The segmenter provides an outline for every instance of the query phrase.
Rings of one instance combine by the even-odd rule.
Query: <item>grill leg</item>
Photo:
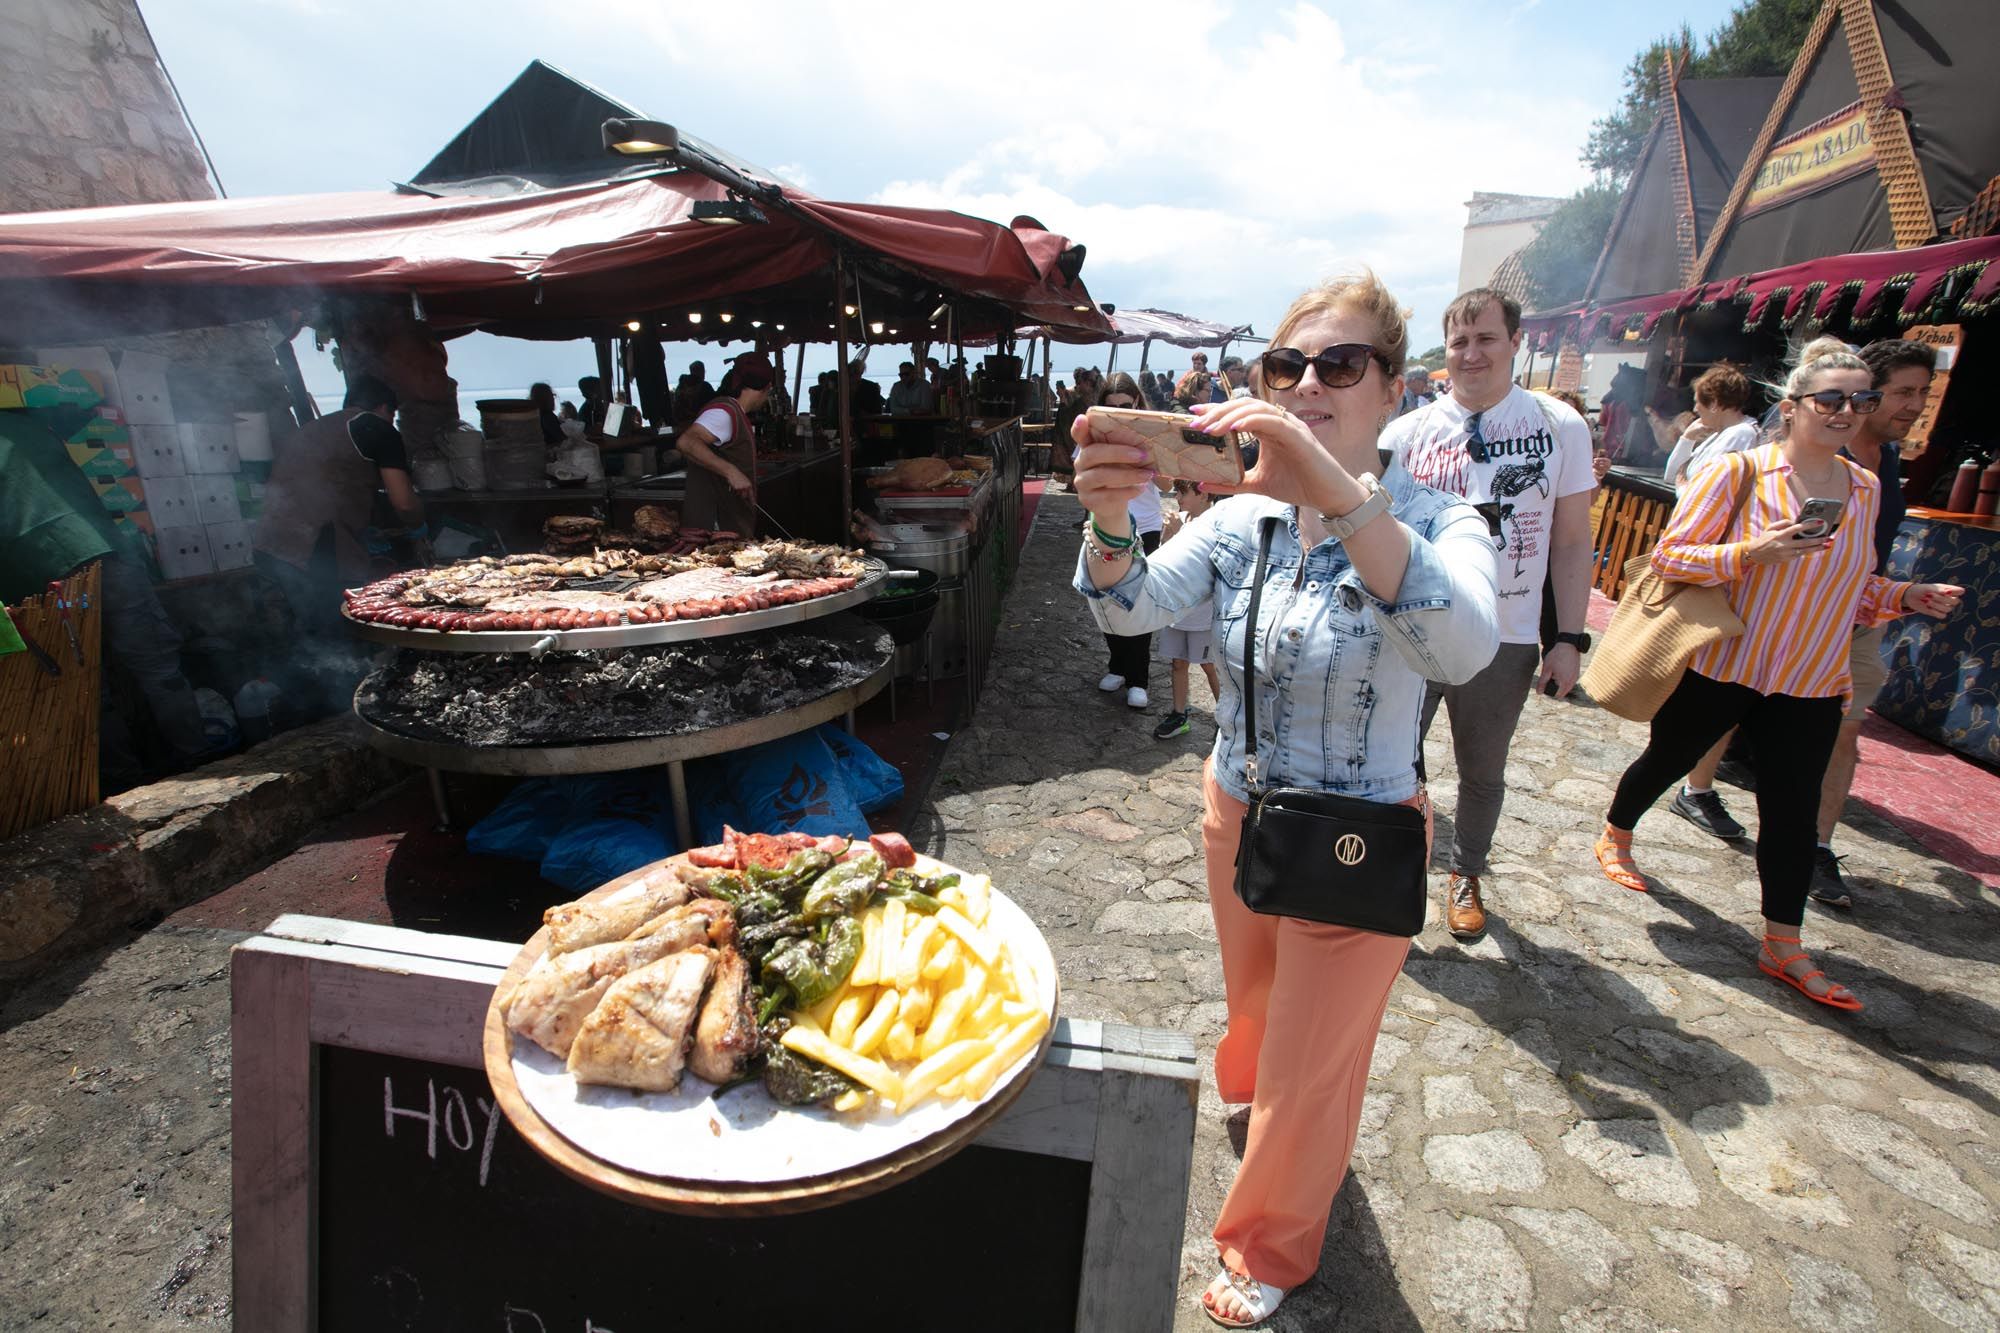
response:
[[[441,833],[450,832],[453,826],[447,790],[442,772],[436,768],[426,768],[426,774],[437,820],[436,830]]]
[[[694,844],[689,810],[684,768],[682,761],[673,761],[667,765],[670,790],[670,797],[677,836],[683,851],[690,849]]]

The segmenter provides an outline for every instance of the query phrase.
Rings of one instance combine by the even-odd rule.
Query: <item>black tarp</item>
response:
[[[618,100],[538,58],[409,181],[411,186],[424,191],[451,194],[508,194],[535,188],[549,189],[607,180],[620,175],[658,170],[658,163],[618,157],[603,148],[602,125],[606,119],[648,119],[647,113]],[[682,131],[682,143],[747,176],[779,185],[792,186],[785,178]]]
[[[1695,252],[1711,234],[1739,170],[1783,81],[1779,77],[1680,81],[1678,86],[1680,139],[1676,139],[1676,118],[1665,114],[1657,118],[1606,242],[1586,299],[1604,301],[1673,289],[1683,282],[1676,239],[1674,173],[1684,151],[1695,220]]]
[[[496,192],[531,186],[554,188],[601,180],[617,173],[627,164],[605,152],[600,129],[606,119],[640,117],[641,113],[540,60],[533,60],[519,76],[410,180],[413,185],[430,189],[490,180]]]
[[[2000,169],[2000,96],[1994,89],[2000,73],[2000,5],[1959,0],[1875,0],[1877,20],[1895,87],[1907,106],[1911,134],[1939,230],[1946,228]],[[1828,256],[1895,247],[1885,187],[1877,170],[1872,170],[1751,215],[1738,218],[1708,267],[1710,277],[1753,272]],[[1844,29],[1838,23],[1817,57],[1775,138],[1782,139],[1856,102],[1859,94]]]

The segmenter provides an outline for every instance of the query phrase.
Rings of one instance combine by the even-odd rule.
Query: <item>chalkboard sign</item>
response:
[[[553,1168],[497,1113],[480,1057],[483,1017],[515,945],[289,915],[235,950],[231,968],[233,1288],[237,1327],[261,1332],[610,1333],[768,1326],[776,1333],[873,1328],[1140,1333],[1172,1326],[1192,1150],[1197,1069],[1192,1043],[1180,1035],[1059,1019],[1047,1059],[1015,1102],[964,1151],[872,1196],[801,1214],[718,1219],[654,1211],[598,1192]]]
[[[727,1328],[748,1317],[781,1328],[832,1330],[859,1326],[999,1331],[1066,1329],[1075,1319],[1091,1171],[1087,1162],[975,1146],[888,1192],[813,1213],[737,1220],[680,1216],[620,1202],[574,1181],[541,1160],[495,1108],[483,1073],[421,1061],[326,1047],[319,1054],[318,1326],[327,1333],[494,1333],[637,1333],[642,1330]]]

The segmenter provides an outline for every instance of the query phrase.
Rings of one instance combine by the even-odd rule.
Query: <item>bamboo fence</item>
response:
[[[61,583],[61,599],[70,603],[69,622],[77,637],[73,648],[54,595],[33,596],[8,609],[17,629],[57,663],[62,674],[51,677],[30,651],[0,655],[0,838],[5,838],[97,803],[99,796],[98,741],[102,668],[101,565],[94,561]]]

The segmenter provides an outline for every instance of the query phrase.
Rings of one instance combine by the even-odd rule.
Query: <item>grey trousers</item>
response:
[[[1427,736],[1440,702],[1447,701],[1459,782],[1457,806],[1453,814],[1454,834],[1451,868],[1461,875],[1484,875],[1505,792],[1505,767],[1511,741],[1540,664],[1541,650],[1537,644],[1502,643],[1493,661],[1469,681],[1455,687],[1429,683],[1421,714],[1420,737]]]

